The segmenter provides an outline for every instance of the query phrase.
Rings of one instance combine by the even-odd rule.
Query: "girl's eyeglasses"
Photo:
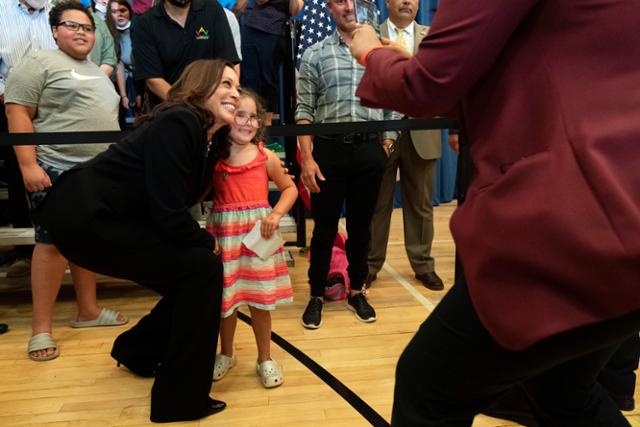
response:
[[[244,126],[248,124],[255,128],[259,128],[263,123],[262,119],[258,118],[256,115],[243,112],[237,112],[234,118],[235,124],[240,126]]]

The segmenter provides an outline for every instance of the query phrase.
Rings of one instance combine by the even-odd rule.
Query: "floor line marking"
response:
[[[403,287],[420,303],[430,312],[431,312],[435,309],[435,305],[430,301],[422,294],[386,261],[383,266],[383,270],[384,270],[388,273]]]
[[[330,387],[359,413],[374,427],[389,427],[390,425],[384,418],[361,398],[348,387],[328,371],[299,349],[276,333],[271,331],[271,340],[292,356]],[[238,318],[247,324],[251,326],[251,318],[242,312],[237,311]]]
[[[398,272],[388,263],[386,261],[383,266],[383,269],[387,272],[406,290],[422,305],[430,312],[431,312],[435,309],[435,305],[425,297],[421,293]],[[340,228],[341,229],[346,232],[346,229],[342,221],[338,223]]]

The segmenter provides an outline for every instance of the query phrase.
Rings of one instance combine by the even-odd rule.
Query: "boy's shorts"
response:
[[[35,243],[53,244],[51,237],[47,230],[33,221],[35,233]],[[35,209],[45,198],[50,188],[44,189],[46,190],[30,193],[28,193],[29,197],[30,210]],[[39,164],[49,176],[52,183],[52,185],[65,170],[60,169],[40,163]]]

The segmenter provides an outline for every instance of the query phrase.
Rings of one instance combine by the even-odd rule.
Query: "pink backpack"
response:
[[[344,235],[338,232],[333,244],[331,261],[324,294],[324,299],[336,301],[339,300],[344,300],[348,294],[350,287],[350,283],[347,270],[348,264],[345,249],[345,244],[346,240]]]

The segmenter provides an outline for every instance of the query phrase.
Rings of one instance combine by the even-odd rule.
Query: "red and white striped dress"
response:
[[[222,317],[228,317],[240,305],[248,305],[265,310],[274,310],[277,304],[293,301],[292,290],[283,248],[264,261],[242,243],[243,238],[254,226],[256,221],[265,217],[272,211],[268,201],[268,178],[266,166],[267,156],[261,143],[256,157],[248,163],[238,166],[232,166],[220,161],[216,165],[213,177],[213,184],[215,191],[213,204],[206,222],[206,228],[217,240],[220,246],[224,272],[224,282],[222,306]]]

